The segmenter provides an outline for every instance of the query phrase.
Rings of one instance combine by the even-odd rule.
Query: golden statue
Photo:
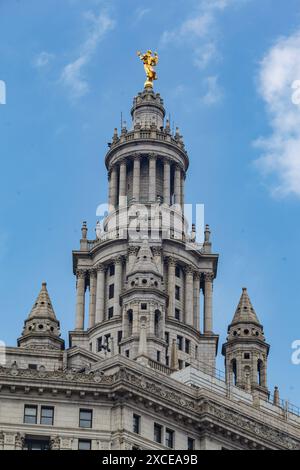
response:
[[[152,56],[152,52],[153,51],[149,50],[147,52],[143,54],[139,51],[137,53],[138,57],[143,61],[144,65],[145,72],[147,77],[145,84],[144,83],[145,88],[153,88],[153,80],[157,80],[157,76],[156,72],[154,68],[158,63],[158,55],[155,51],[154,56]]]

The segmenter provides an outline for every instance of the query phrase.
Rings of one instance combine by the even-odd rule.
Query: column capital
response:
[[[139,251],[139,247],[135,246],[129,246],[128,249],[128,255],[137,255],[138,251]]]
[[[95,268],[97,272],[105,272],[106,268],[106,266],[104,264],[100,263],[98,263]]]
[[[193,275],[194,273],[194,268],[192,266],[186,265],[183,269],[186,275],[187,274]]]
[[[213,282],[213,281],[215,277],[214,273],[210,272],[206,272],[204,273],[203,274],[203,275],[205,282]]]
[[[90,270],[89,268],[88,274],[89,272],[89,277],[92,278],[94,278],[95,279],[97,275],[97,269],[95,268],[91,268]]]
[[[134,161],[136,161],[140,162],[143,155],[142,153],[138,152],[136,154],[135,152],[132,156],[132,160]]]
[[[127,163],[127,158],[125,157],[121,159],[121,161],[120,159],[118,163],[120,167],[126,165]]]
[[[158,158],[158,154],[153,152],[151,153],[150,153],[148,157],[149,157],[149,160],[156,160]]]
[[[76,273],[77,279],[83,279],[85,278],[88,271],[84,269],[77,269]]]
[[[167,262],[169,266],[171,266],[175,267],[177,264],[176,259],[172,257],[167,257]]]
[[[119,265],[123,264],[123,257],[121,256],[119,256],[117,257],[113,260],[115,265]]]
[[[201,278],[201,273],[197,270],[195,270],[194,273],[194,278],[195,280],[200,282]]]
[[[162,247],[160,246],[155,246],[153,247],[152,248],[153,254],[156,256],[161,256],[161,255],[163,251]]]

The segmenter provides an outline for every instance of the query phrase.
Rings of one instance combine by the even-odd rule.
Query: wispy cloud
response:
[[[151,9],[149,8],[144,8],[140,7],[136,9],[135,13],[134,17],[135,16],[137,22],[141,21],[141,20],[151,12]]]
[[[223,97],[223,92],[221,86],[219,85],[218,76],[210,76],[205,79],[206,91],[201,101],[207,106],[211,106],[215,105],[221,101]]]
[[[55,57],[55,55],[51,53],[45,52],[47,51],[43,51],[36,55],[33,61],[33,65],[34,67],[39,69],[47,66]]]
[[[299,98],[299,89],[296,81],[300,79],[300,30],[288,37],[281,37],[266,54],[260,65],[258,81],[258,90],[265,102],[267,114],[272,132],[269,137],[260,137],[254,144],[263,152],[257,162],[257,166],[265,177],[271,177],[270,184],[272,193],[277,196],[295,195],[300,197],[300,111],[299,100],[295,100],[297,92]]]
[[[161,37],[161,44],[163,48],[171,43],[179,45],[189,45],[192,49],[194,65],[202,69],[206,67],[215,59],[220,55],[218,44],[218,32],[217,23],[218,17],[224,10],[232,5],[236,4],[237,0],[201,0],[196,8],[191,10],[190,15],[179,24],[175,29],[164,31]]]
[[[68,88],[72,98],[79,98],[89,91],[89,84],[87,79],[84,75],[83,70],[90,62],[99,44],[108,32],[114,28],[115,24],[114,20],[109,16],[107,12],[102,12],[98,15],[96,15],[91,11],[84,13],[85,20],[87,21],[89,31],[86,39],[79,49],[78,57],[73,61],[67,64],[62,70],[60,81]]]

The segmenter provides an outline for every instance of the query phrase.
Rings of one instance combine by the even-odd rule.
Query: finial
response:
[[[274,393],[273,404],[276,406],[280,406],[280,401],[279,390],[277,386],[275,386]]]
[[[116,128],[114,128],[114,131],[112,141],[114,142],[118,141],[118,129]]]
[[[82,225],[81,232],[82,230],[82,239],[86,239],[87,238],[87,234],[88,230],[87,227],[87,223],[85,220]]]
[[[211,234],[210,227],[207,223],[205,229],[205,242],[209,243],[210,241],[210,236]]]
[[[196,225],[194,224],[192,224],[192,227],[190,239],[191,242],[195,242],[196,240]]]
[[[247,292],[247,287],[243,287],[242,290],[243,292]]]
[[[47,286],[47,284],[44,280],[42,283],[42,287],[44,290]]]
[[[147,78],[146,82],[145,82],[144,86],[147,90],[147,88],[152,89],[153,87],[153,80],[157,80],[157,76],[156,72],[154,68],[158,63],[158,54],[155,52],[153,56],[151,52],[153,51],[149,50],[144,54],[139,51],[138,50],[137,55],[141,60],[144,64],[144,68]]]

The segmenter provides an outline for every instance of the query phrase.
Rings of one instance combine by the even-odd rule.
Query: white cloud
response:
[[[261,62],[258,80],[258,90],[265,102],[270,126],[273,132],[267,137],[260,137],[254,144],[263,152],[257,162],[257,166],[264,176],[271,177],[271,189],[273,194],[279,196],[293,195],[300,196],[300,120],[299,91],[297,80],[300,80],[300,30],[290,36],[280,38],[267,53]]]
[[[201,101],[206,105],[209,106],[215,105],[221,101],[223,97],[223,93],[221,88],[219,84],[218,77],[216,76],[210,76],[205,79],[205,83],[207,90]]]
[[[79,54],[76,59],[65,66],[61,75],[61,81],[69,90],[73,98],[79,98],[88,92],[89,86],[87,79],[83,74],[83,70],[90,62],[96,50],[98,45],[104,37],[106,33],[114,28],[114,22],[107,13],[101,12],[98,16],[89,10],[84,16],[88,23],[89,27],[89,31],[86,39],[80,48]]]
[[[140,21],[151,12],[151,9],[149,8],[145,8],[139,7],[135,12],[135,17],[137,22]]]
[[[194,57],[193,61],[195,66],[200,69],[205,69],[208,65],[210,63],[214,60],[218,58],[218,53],[216,45],[212,42],[205,44],[201,47],[195,49],[194,53]]]
[[[48,65],[55,57],[55,55],[54,54],[43,51],[36,56],[33,61],[33,66],[37,68],[42,68]]]

